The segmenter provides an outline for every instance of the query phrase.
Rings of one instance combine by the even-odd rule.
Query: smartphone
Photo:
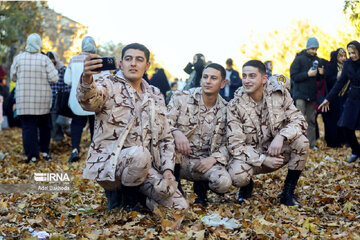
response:
[[[95,71],[99,71],[97,72],[108,70],[113,70],[117,69],[116,64],[116,58],[114,57],[102,57],[98,58],[93,58],[96,59],[102,59],[103,63],[102,61],[103,66],[99,68],[92,70]]]

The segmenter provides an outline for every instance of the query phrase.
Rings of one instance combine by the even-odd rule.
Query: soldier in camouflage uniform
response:
[[[180,164],[180,177],[194,182],[194,191],[198,196],[195,202],[207,206],[207,201],[206,192],[209,188],[216,193],[225,193],[232,185],[230,176],[225,167],[229,158],[226,146],[226,101],[218,94],[220,90],[225,84],[225,69],[219,64],[211,63],[204,69],[201,81],[201,88],[193,88],[187,91],[176,91],[172,97],[168,106],[168,112],[167,116],[170,123],[170,127],[175,140],[176,149],[178,153],[176,162]]]
[[[84,178],[97,181],[105,190],[110,209],[117,207],[123,208],[128,211],[138,210],[137,206],[139,193],[147,195],[147,204],[150,209],[159,204],[177,209],[186,209],[188,204],[179,191],[176,191],[176,184],[173,172],[175,161],[175,144],[166,117],[166,109],[162,95],[158,89],[150,85],[141,78],[150,65],[149,58],[149,51],[145,46],[135,43],[123,47],[121,64],[122,70],[113,75],[106,75],[94,81],[92,75],[96,73],[95,69],[102,66],[102,61],[98,55],[92,54],[85,61],[83,74],[77,89],[77,98],[84,110],[96,112],[94,137],[90,147],[83,174]]]
[[[247,198],[251,197],[253,186],[252,176],[258,174],[272,172],[288,164],[288,173],[280,199],[280,203],[287,205],[299,205],[294,196],[294,191],[300,175],[305,166],[308,155],[309,143],[306,135],[307,124],[302,114],[293,104],[293,100],[281,81],[286,81],[287,79],[280,76],[278,82],[273,80],[267,81],[265,64],[257,60],[252,60],[244,64],[243,69],[243,87],[237,90],[235,97],[228,105],[227,129],[228,145],[228,149],[233,158],[229,164],[228,169],[234,185],[240,187],[238,203],[242,203]]]

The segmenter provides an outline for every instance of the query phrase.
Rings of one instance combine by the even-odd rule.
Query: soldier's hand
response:
[[[173,180],[174,181],[175,180],[175,176],[173,175],[172,171],[167,169],[168,170],[165,170],[163,174],[163,178],[166,179]]]
[[[319,105],[318,109],[322,111],[322,112],[326,112],[330,110],[329,106],[330,104],[330,102],[326,99],[320,104],[322,105]]]
[[[284,137],[278,134],[275,137],[271,143],[267,151],[267,153],[271,156],[279,156],[281,154],[282,146],[283,148]]]
[[[197,171],[204,174],[205,173],[216,163],[216,159],[213,157],[207,157],[202,159],[194,165],[193,170]]]
[[[97,72],[93,70],[96,69],[100,67],[102,67],[102,60],[100,59],[92,59],[95,58],[100,58],[100,56],[96,54],[91,54],[85,59],[84,64],[83,74],[83,78],[82,80],[86,83],[91,83],[93,78],[92,75],[100,73],[101,72]]]
[[[317,71],[319,70],[310,68],[307,74],[308,74],[308,77],[315,77],[317,75]]]
[[[175,141],[176,150],[180,153],[187,156],[191,153],[191,149],[190,146],[189,141],[187,138],[181,131],[178,130],[173,132],[173,136]]]
[[[284,157],[280,155],[276,157],[268,156],[264,159],[263,165],[267,166],[267,167],[275,169],[279,168],[283,165],[284,159]]]

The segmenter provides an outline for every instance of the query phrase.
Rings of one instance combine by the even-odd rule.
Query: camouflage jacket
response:
[[[227,112],[227,127],[228,149],[232,156],[232,160],[240,160],[254,166],[261,166],[266,156],[261,152],[262,146],[259,146],[261,141],[259,138],[261,127],[256,120],[258,117],[256,113],[256,103],[245,93],[243,86],[236,91],[234,99],[229,102]],[[282,135],[287,142],[291,142],[302,135],[306,135],[307,124],[301,112],[294,106],[293,101],[288,91],[283,85],[272,82],[272,83],[265,83],[263,99],[267,106],[269,117],[269,122],[265,123],[268,127],[273,138],[278,134]]]
[[[200,103],[202,103],[201,96],[202,92],[201,88],[193,88],[186,91],[176,91],[173,95],[168,106],[168,111],[167,115],[171,131],[180,130],[189,140],[192,152],[197,151],[199,155],[213,156],[220,164],[226,165],[229,157],[226,145],[226,106],[227,102],[219,95],[214,109],[216,113],[215,118],[211,127],[207,133],[210,137],[208,144],[210,145],[209,152],[202,154],[201,145],[206,144],[205,136],[201,136],[201,130],[203,123],[200,122],[201,117],[199,117],[199,113],[204,111],[202,107],[206,109],[205,105]]]
[[[89,84],[80,81],[77,90],[77,99],[84,110],[95,112],[95,128],[93,140],[90,147],[83,174],[84,178],[100,181],[114,181],[116,165],[118,160],[114,157],[117,149],[118,143],[126,134],[126,130],[129,129],[129,133],[124,140],[124,147],[137,146],[142,146],[148,149],[152,153],[153,161],[153,166],[161,173],[167,169],[173,170],[175,162],[175,151],[174,140],[170,130],[168,122],[166,118],[166,109],[162,95],[159,89],[149,85],[146,81],[142,80],[143,93],[141,103],[136,103],[137,95],[136,91],[124,77],[121,70],[115,76],[109,75],[103,76]],[[152,125],[151,114],[154,114],[154,123]]]

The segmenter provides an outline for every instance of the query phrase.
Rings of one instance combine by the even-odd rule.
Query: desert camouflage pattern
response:
[[[142,184],[149,177],[149,171],[152,167],[161,175],[167,169],[173,171],[175,162],[174,152],[175,152],[174,142],[166,116],[166,108],[162,95],[158,89],[149,85],[144,79],[142,82],[142,89],[143,93],[140,96],[136,91],[124,77],[121,70],[115,76],[109,75],[103,76],[89,84],[80,81],[77,90],[77,97],[80,104],[84,110],[95,112],[95,130],[93,140],[90,146],[88,156],[85,165],[83,175],[84,178],[97,181],[105,188],[110,190],[120,188],[121,184],[128,186],[136,186]],[[129,130],[118,158],[115,158],[115,153],[120,140],[126,135],[126,130]],[[156,115],[152,125],[151,116],[154,112]]]
[[[264,89],[264,93],[262,102],[258,104],[246,94],[243,87],[239,88],[235,94],[235,98],[228,104],[227,119],[227,127],[228,149],[232,156],[231,161],[228,166],[228,170],[235,186],[243,186],[247,184],[253,174],[275,171],[277,169],[269,169],[261,165],[266,157],[266,151],[274,138],[278,133],[285,138],[282,154],[285,158],[284,162],[292,170],[303,170],[308,156],[309,142],[305,136],[306,134],[307,124],[301,112],[294,106],[293,101],[289,93],[281,83],[277,85],[266,83]]]
[[[99,181],[115,181],[116,162],[120,159],[114,159],[116,148],[117,150],[118,140],[124,134],[126,129],[130,127],[130,122],[134,119],[134,123],[124,143],[123,149],[134,146],[142,146],[150,151],[151,147],[151,140],[156,154],[152,154],[153,161],[152,162],[153,166],[161,173],[168,169],[173,170],[174,166],[174,141],[166,117],[166,109],[162,95],[158,89],[149,85],[143,80],[142,84],[143,92],[142,96],[139,96],[134,88],[125,80],[121,70],[115,76],[107,75],[98,79],[90,84],[80,82],[77,89],[77,98],[83,109],[88,111],[92,111],[96,112],[94,137],[90,147],[84,170],[83,177],[87,179]],[[153,130],[150,123],[151,117],[151,103],[152,99],[154,103],[156,116]]]
[[[176,157],[176,162],[180,164],[181,168],[180,173],[181,177],[193,181],[201,180],[202,181],[209,181],[209,187],[214,191],[220,193],[226,192],[231,185],[231,179],[225,167],[227,164],[229,156],[226,146],[226,101],[222,99],[220,95],[217,100],[216,105],[209,110],[202,101],[202,92],[201,88],[193,88],[186,91],[178,91],[174,93],[169,103],[167,116],[170,124],[171,131],[179,130],[188,138],[191,148],[191,152],[189,156],[184,156],[178,153]],[[194,171],[193,167],[200,159],[210,157],[214,157],[218,162],[209,170],[204,174]]]
[[[146,179],[140,188],[140,192],[147,196],[146,200],[146,204],[148,208],[152,210],[159,205],[175,209],[183,210],[188,208],[189,206],[187,202],[181,193],[177,188],[177,181],[172,181],[173,183],[167,179],[163,179],[161,174],[153,168],[151,168],[148,173],[148,175]]]

